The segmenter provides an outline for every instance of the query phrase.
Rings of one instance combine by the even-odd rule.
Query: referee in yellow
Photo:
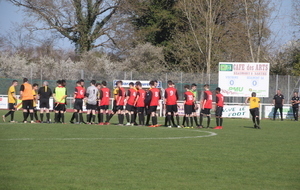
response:
[[[248,97],[245,101],[246,105],[249,101],[250,104],[249,109],[251,116],[252,114],[252,119],[254,126],[254,128],[261,129],[260,125],[259,114],[260,99],[257,96],[256,98],[256,94],[257,93],[253,92],[251,93],[251,97]]]
[[[5,122],[5,118],[10,115],[11,115],[11,119],[10,122],[15,122],[14,119],[15,105],[17,101],[16,92],[15,86],[16,87],[18,85],[18,81],[17,80],[13,80],[11,85],[8,91],[8,106],[9,112],[2,116],[3,121]]]

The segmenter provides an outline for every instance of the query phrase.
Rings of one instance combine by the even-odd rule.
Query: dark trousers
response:
[[[283,109],[283,106],[281,105],[275,105],[273,117],[274,121],[275,119],[278,108],[280,113],[281,119],[282,121],[283,117],[282,113]]]
[[[293,115],[296,121],[298,121],[298,109],[300,108],[296,107],[293,107]]]

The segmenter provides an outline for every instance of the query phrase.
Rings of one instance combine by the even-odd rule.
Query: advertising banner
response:
[[[6,97],[0,97],[0,109],[8,109],[8,98]]]
[[[224,96],[237,97],[249,97],[252,92],[256,92],[258,97],[269,97],[269,71],[270,67],[269,63],[254,63],[232,62],[219,62],[219,87],[223,90],[221,92]]]
[[[250,116],[249,110],[249,106],[239,106],[235,105],[229,106],[231,105],[225,105],[223,109],[222,117],[227,118],[249,118]]]
[[[137,83],[137,80],[122,80],[123,84],[124,89],[125,88],[129,88],[129,83],[132,82],[135,84],[136,81]],[[150,88],[149,82],[151,81],[140,81],[142,84],[142,88]],[[158,81],[158,85],[157,88],[162,88],[162,82],[160,81]],[[115,85],[118,80],[114,80],[113,82],[113,86],[115,86]]]
[[[290,106],[283,106],[283,119],[292,119],[294,118],[293,115],[292,107]],[[262,117],[266,118],[270,118],[273,119],[274,110],[274,106],[264,106],[264,116]],[[280,118],[280,113],[278,109],[277,111],[276,118]]]

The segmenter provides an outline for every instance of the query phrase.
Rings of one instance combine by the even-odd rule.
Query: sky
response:
[[[294,39],[299,38],[299,34],[295,33],[296,29],[292,24],[292,12],[293,14],[292,1],[294,0],[271,0],[270,6],[275,5],[276,12],[275,10],[272,14],[271,23],[270,27],[272,32],[271,40],[279,46],[279,47],[285,44]],[[22,22],[24,15],[20,9],[5,0],[0,0],[0,35],[7,35],[13,27],[17,24],[22,24]],[[75,47],[72,44],[66,39],[58,41],[57,48],[71,49]]]

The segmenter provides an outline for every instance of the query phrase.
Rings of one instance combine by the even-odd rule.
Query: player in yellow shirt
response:
[[[259,127],[260,122],[259,117],[259,112],[260,100],[257,96],[256,98],[256,93],[254,92],[252,92],[251,97],[248,97],[245,101],[246,105],[249,102],[250,103],[249,108],[249,110],[252,116],[252,120],[254,124],[254,128],[261,129],[260,125]]]
[[[37,105],[38,97],[37,92],[38,88],[38,84],[36,83],[35,83],[31,86],[33,87],[33,91],[32,89],[34,99],[33,100],[33,105],[34,115],[36,122],[36,123],[40,123],[40,120],[38,118],[37,111],[38,111],[36,107]]]
[[[14,119],[14,117],[15,107],[14,107],[17,101],[16,92],[15,88],[18,84],[18,81],[17,80],[13,80],[11,85],[8,91],[8,106],[9,112],[2,116],[3,121],[5,122],[5,118],[10,115],[11,115],[11,119],[10,122],[15,122]]]

